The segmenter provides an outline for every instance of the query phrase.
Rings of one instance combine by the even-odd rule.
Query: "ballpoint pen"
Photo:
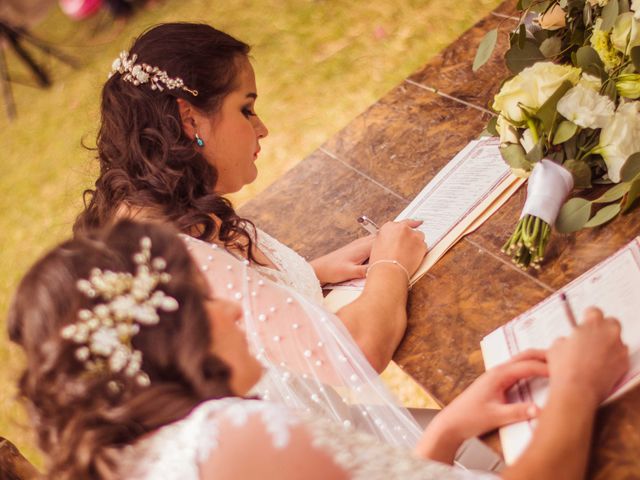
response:
[[[366,230],[371,234],[375,235],[376,234],[377,234],[379,229],[375,222],[374,222],[366,216],[362,215],[357,218],[357,222]]]
[[[569,321],[574,328],[577,327],[577,324],[575,316],[570,306],[567,298],[565,293],[564,292],[560,294],[560,298],[562,302],[565,313]]]

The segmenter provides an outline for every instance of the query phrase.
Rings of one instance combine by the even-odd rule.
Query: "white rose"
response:
[[[640,0],[633,0],[630,8],[634,13],[634,18],[638,20],[640,20]]]
[[[609,123],[613,116],[615,111],[615,104],[607,97],[601,95],[592,89],[577,85],[568,91],[559,101],[557,105],[557,111],[566,118],[581,127],[594,129],[598,128],[602,128]]]
[[[599,92],[602,85],[601,79],[597,76],[587,73],[583,73],[580,79],[578,84],[583,86],[583,87],[592,89]]]
[[[501,144],[514,143],[518,143],[518,138],[516,129],[506,118],[499,114],[496,125],[496,129],[500,137]]]
[[[598,6],[603,7],[607,5],[609,1],[610,0],[588,0],[588,3],[593,7]]]
[[[620,172],[626,161],[633,154],[640,151],[640,102],[628,102],[619,106],[612,120],[601,130],[599,150],[607,166],[608,177],[614,182],[618,183],[621,179]]]
[[[533,132],[528,128],[523,132],[520,142],[526,153],[528,153],[536,146],[536,142],[533,136]]]
[[[538,110],[560,86],[565,81],[569,81],[574,85],[578,82],[581,70],[572,66],[555,64],[551,62],[538,62],[525,69],[513,78],[505,83],[500,91],[494,98],[493,109],[500,113],[514,123],[523,122],[526,118],[522,106],[534,112]]]
[[[636,46],[640,45],[640,21],[634,18],[634,12],[626,12],[618,16],[616,20],[610,37],[612,45],[619,51],[626,55],[628,55],[631,49]]]

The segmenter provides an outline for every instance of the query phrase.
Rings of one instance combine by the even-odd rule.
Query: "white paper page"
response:
[[[622,326],[622,339],[629,348],[631,360],[631,368],[616,390],[608,400],[615,398],[640,381],[640,237],[575,280],[562,289],[578,322],[582,321],[583,313],[586,308],[593,305],[598,306],[608,315],[618,318]],[[529,348],[548,348],[557,337],[570,335],[572,328],[560,299],[561,292],[557,292],[525,313],[485,337],[481,343],[486,368],[490,368],[518,353]],[[528,444],[536,422],[529,421],[502,428],[500,434],[506,462],[511,464]],[[546,379],[536,379],[520,386],[510,393],[515,401],[533,401],[542,408],[546,404],[548,392],[548,383]]]
[[[489,197],[493,191],[510,177],[510,169],[502,159],[499,149],[500,143],[498,138],[490,137],[472,141],[451,160],[424,188],[408,206],[394,220],[413,219],[425,220],[423,224],[417,228],[425,233],[425,241],[430,250],[436,247],[440,241]],[[341,289],[361,291],[364,287],[364,279],[355,279],[335,285],[326,285],[326,289]]]

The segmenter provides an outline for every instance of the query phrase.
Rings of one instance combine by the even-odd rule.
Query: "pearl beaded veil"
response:
[[[182,235],[188,249],[208,281],[215,296],[241,303],[244,312],[243,325],[251,350],[265,368],[263,376],[252,392],[265,400],[282,404],[306,414],[331,420],[347,429],[356,429],[367,432],[392,445],[414,447],[421,434],[421,429],[405,408],[400,406],[383,384],[338,317],[294,290],[274,283],[250,267],[248,260],[239,260],[218,246]]]

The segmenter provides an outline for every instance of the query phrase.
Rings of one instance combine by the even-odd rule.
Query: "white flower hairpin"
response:
[[[189,93],[194,96],[198,96],[198,91],[185,86],[182,78],[177,77],[175,78],[169,77],[166,71],[161,70],[156,66],[152,66],[145,63],[136,64],[137,54],[133,54],[130,58],[128,51],[121,51],[118,58],[113,61],[111,70],[108,76],[110,77],[117,73],[122,74],[122,79],[136,86],[149,83],[152,90],[156,90],[163,91],[165,88],[169,90],[177,89],[181,89]]]
[[[82,279],[77,282],[77,289],[89,298],[102,298],[105,302],[94,306],[92,310],[83,309],[78,312],[77,321],[64,327],[61,331],[61,336],[79,345],[75,352],[76,359],[84,363],[87,371],[99,371],[105,369],[113,373],[123,372],[126,376],[134,378],[140,386],[147,386],[150,382],[148,375],[141,370],[142,353],[132,347],[132,339],[140,330],[141,326],[156,325],[160,319],[158,311],[170,312],[178,310],[179,305],[177,300],[156,289],[158,285],[168,283],[172,277],[164,271],[167,262],[161,257],[151,258],[151,239],[144,236],[140,241],[141,250],[132,257],[137,266],[135,276],[128,272],[116,272],[95,268],[91,271],[89,279]]]

